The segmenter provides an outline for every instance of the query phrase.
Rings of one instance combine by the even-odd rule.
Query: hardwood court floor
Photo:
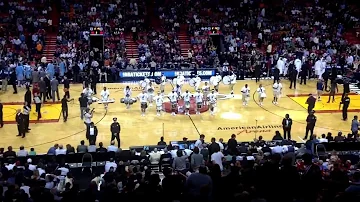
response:
[[[278,106],[272,104],[272,81],[268,80],[260,81],[266,88],[268,96],[265,100],[262,108],[257,103],[257,96],[255,92],[258,86],[254,81],[239,81],[235,86],[235,97],[233,98],[219,100],[215,116],[210,116],[208,111],[201,114],[188,116],[178,115],[174,117],[167,113],[163,113],[161,117],[156,116],[155,107],[149,107],[145,117],[140,117],[140,105],[136,103],[128,110],[119,101],[123,96],[123,90],[126,85],[133,87],[133,95],[140,94],[140,87],[136,84],[104,84],[110,90],[111,98],[116,98],[116,103],[110,105],[107,113],[101,105],[96,103],[92,105],[96,109],[93,121],[97,125],[99,132],[97,142],[103,141],[106,146],[110,141],[110,126],[113,117],[117,117],[121,125],[121,148],[132,146],[156,144],[163,134],[166,141],[175,140],[180,140],[184,137],[194,140],[198,138],[199,133],[206,135],[206,141],[210,141],[210,137],[223,138],[226,142],[231,134],[237,134],[237,141],[251,141],[257,136],[261,135],[267,140],[271,139],[276,129],[282,133],[281,122],[285,114],[289,113],[294,122],[292,132],[293,139],[297,141],[303,141],[305,129],[307,112],[304,106],[305,99],[302,95],[316,92],[315,81],[309,81],[307,85],[298,85],[296,90],[288,89],[289,81],[283,81],[283,95]],[[85,126],[79,116],[80,111],[77,100],[82,90],[82,85],[71,85],[71,95],[76,101],[69,103],[69,122],[63,123],[60,113],[60,105],[49,103],[43,108],[44,118],[42,122],[33,121],[30,125],[31,131],[24,139],[16,137],[17,133],[16,124],[11,124],[15,116],[15,110],[22,107],[10,102],[22,102],[25,89],[19,89],[18,95],[13,95],[11,90],[4,94],[0,94],[0,99],[4,106],[4,119],[9,123],[4,125],[4,128],[0,128],[1,147],[13,146],[17,151],[21,144],[28,150],[33,146],[38,153],[44,153],[55,143],[77,146],[81,140],[85,140]],[[341,112],[334,110],[339,103],[340,97],[336,97],[336,104],[326,104],[327,97],[323,96],[323,101],[318,103],[317,110],[333,110],[323,113],[316,113],[318,120],[315,131],[318,135],[329,132],[336,133],[340,130],[346,132],[350,130],[351,119],[360,108],[360,102],[356,95],[352,95],[351,99],[353,112],[349,113],[349,121],[342,121]],[[245,83],[249,84],[251,91],[251,98],[248,106],[242,106],[240,91]],[[220,85],[220,93],[229,94],[228,86]],[[98,84],[98,93],[100,94],[103,84]],[[166,94],[172,89],[169,84],[166,88]],[[192,88],[185,83],[183,90]],[[342,92],[341,85],[338,90]],[[34,115],[30,118],[34,120]]]

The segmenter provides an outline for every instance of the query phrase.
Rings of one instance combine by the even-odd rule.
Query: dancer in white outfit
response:
[[[248,84],[244,84],[246,85],[241,89],[242,97],[243,106],[247,106],[248,104],[248,103],[250,96],[250,87],[248,87]]]
[[[233,93],[234,95],[234,87],[236,83],[236,77],[237,77],[235,73],[233,71],[232,74],[228,77],[230,78],[230,82],[229,87],[230,87],[231,95],[234,96]]]
[[[171,108],[172,112],[171,115],[174,116],[176,115],[176,112],[178,104],[177,101],[178,103],[178,99],[179,95],[178,94],[174,89],[168,96],[169,99],[171,104]]]
[[[216,80],[214,84],[214,88],[216,92],[219,92],[219,85],[222,79],[221,75],[218,73],[217,72],[215,78],[216,76]]]
[[[180,96],[182,97],[184,101],[185,111],[185,115],[190,115],[189,111],[190,109],[190,100],[192,96],[191,92],[190,94],[188,90],[185,90],[187,91]]]
[[[301,60],[297,58],[296,60],[295,58],[294,64],[296,69],[298,73],[297,78],[298,78],[299,73],[301,70],[302,65],[302,61]]]
[[[154,97],[155,102],[156,104],[156,108],[157,116],[160,116],[163,109],[163,100],[164,102],[163,97],[161,93],[162,92],[158,92],[157,96]]]
[[[129,109],[131,104],[130,103],[132,92],[132,91],[129,86],[125,86],[127,87],[124,89],[124,102],[126,106],[127,109]]]
[[[207,95],[207,98],[209,102],[210,114],[213,115],[214,115],[214,113],[217,101],[217,93],[216,95],[215,90],[211,90],[213,91],[211,93]]]
[[[202,101],[205,102],[202,104],[207,105],[207,96],[210,92],[210,85],[209,87],[208,82],[205,82],[204,86],[202,88],[203,97],[206,98]]]
[[[280,81],[277,81],[277,82],[273,84],[273,104],[277,105],[278,104],[278,100],[281,94],[282,87],[282,83],[281,85]]]
[[[266,93],[265,88],[261,85],[263,84],[260,84],[258,89],[257,90],[259,97],[259,103],[261,107],[263,104],[264,98],[266,98]]]
[[[196,74],[195,81],[195,86],[194,87],[196,92],[200,87],[201,83],[201,78],[197,75]]]
[[[280,71],[280,75],[283,75],[285,66],[285,64],[282,57],[280,57],[277,62],[277,66],[276,66],[279,70]]]
[[[147,85],[146,89],[147,88],[146,90],[148,94],[149,104],[150,107],[152,107],[153,100],[154,96],[154,87],[152,86],[152,82],[151,82]]]
[[[108,109],[109,99],[110,94],[106,87],[104,87],[100,94],[101,96],[101,100],[104,105],[105,110],[106,110]]]
[[[84,95],[87,97],[89,106],[91,103],[92,105],[92,99],[93,93],[92,88],[91,90],[89,86],[87,86],[83,91]]]
[[[147,105],[148,99],[148,95],[146,91],[141,91],[143,92],[139,94],[138,97],[137,97],[140,102],[141,106],[141,116],[145,116],[146,110],[148,106]]]
[[[162,73],[161,79],[160,90],[162,95],[164,95],[164,93],[166,82],[166,76],[163,74]]]
[[[195,99],[197,106],[196,114],[200,114],[200,109],[202,108],[203,102],[203,95],[200,90],[197,90],[197,91],[194,96],[195,98]]]

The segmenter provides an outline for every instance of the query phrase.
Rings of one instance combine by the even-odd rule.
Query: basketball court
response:
[[[169,112],[170,103],[164,103],[165,110],[161,116],[156,116],[155,106],[148,108],[146,116],[142,117],[140,113],[140,106],[139,102],[133,104],[129,110],[125,105],[120,103],[120,99],[124,97],[123,92],[127,84],[131,87],[134,96],[141,92],[140,86],[134,83],[124,84],[104,84],[110,91],[110,98],[114,98],[116,102],[109,105],[107,113],[103,105],[95,103],[90,106],[96,109],[92,120],[97,125],[99,132],[97,143],[102,142],[107,146],[110,141],[110,126],[113,117],[117,117],[121,125],[121,147],[126,149],[130,146],[149,145],[157,144],[162,135],[166,141],[175,140],[181,140],[184,136],[191,140],[196,140],[200,134],[205,134],[207,142],[213,137],[217,139],[222,138],[227,141],[232,134],[237,134],[237,141],[252,141],[255,137],[262,136],[268,141],[272,138],[276,130],[282,131],[281,121],[287,112],[293,120],[292,139],[301,142],[305,131],[307,112],[305,102],[309,93],[316,93],[316,81],[309,81],[307,85],[298,85],[296,90],[288,89],[289,81],[283,81],[283,91],[278,106],[272,103],[272,80],[260,80],[267,92],[267,96],[262,107],[258,105],[257,100],[258,96],[255,92],[258,86],[254,80],[237,81],[234,97],[229,96],[230,88],[220,83],[219,97],[215,116],[211,116],[208,107],[203,107],[200,115],[187,116],[183,115],[171,116]],[[22,102],[25,90],[20,88],[18,94],[14,95],[11,90],[0,95],[0,99],[4,106],[4,128],[0,128],[1,147],[13,146],[17,150],[23,144],[28,151],[33,146],[38,153],[43,153],[56,143],[65,145],[70,144],[76,147],[81,140],[85,140],[85,126],[80,117],[80,108],[77,100],[82,90],[82,84],[71,85],[70,94],[76,100],[69,103],[69,117],[67,123],[63,122],[61,112],[61,104],[49,102],[42,107],[43,118],[39,121],[36,120],[35,106],[33,106],[30,118],[31,122],[30,126],[31,130],[24,139],[17,137],[17,128],[15,122],[16,109],[22,109]],[[335,134],[339,131],[349,132],[352,118],[360,109],[360,99],[358,95],[350,95],[351,103],[349,110],[349,121],[343,121],[339,105],[342,94],[338,94],[335,103],[326,103],[328,98],[326,94],[317,104],[315,108],[318,119],[314,133],[318,135],[329,132]],[[240,90],[247,82],[251,90],[251,98],[247,107],[242,106]],[[103,84],[97,84],[98,95],[102,91]],[[193,88],[185,84],[182,91],[188,89],[193,92]],[[169,83],[166,87],[166,95],[172,90]],[[155,86],[155,92],[159,91],[159,86]],[[196,105],[192,102],[191,107],[195,109]],[[342,86],[339,86],[339,92],[342,93]]]

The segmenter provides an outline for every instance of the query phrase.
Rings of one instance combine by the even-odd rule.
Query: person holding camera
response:
[[[111,136],[111,141],[115,141],[113,140],[116,139],[118,146],[119,149],[120,147],[120,132],[121,128],[119,122],[118,124],[117,119],[115,116],[113,119],[113,123],[111,124],[110,129],[112,135]]]
[[[91,124],[92,120],[91,119],[93,116],[94,109],[90,110],[88,107],[85,111],[84,116],[84,122],[87,127]]]

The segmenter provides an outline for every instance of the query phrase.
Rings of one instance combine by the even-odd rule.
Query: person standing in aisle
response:
[[[350,102],[350,97],[349,99],[348,94],[345,94],[344,97],[340,103],[339,108],[340,110],[341,105],[343,105],[342,110],[342,115],[343,119],[342,120],[346,121],[347,119],[347,113]]]
[[[30,131],[28,130],[32,130],[29,127],[30,116],[31,108],[32,107],[29,107],[27,102],[25,100],[23,108],[23,112],[22,115],[23,113],[24,125],[25,131],[26,133]]]
[[[59,90],[58,91],[59,81],[55,78],[57,77],[53,77],[53,78],[50,82],[51,87],[51,91],[52,101],[55,102],[55,92],[56,94],[57,100],[60,101]]]
[[[117,140],[118,148],[120,148],[120,135],[121,127],[119,123],[118,124],[117,119],[115,116],[113,119],[113,123],[111,124],[110,129],[112,135],[111,136],[111,140],[112,142],[115,138]]]
[[[41,117],[41,106],[42,104],[40,95],[37,93],[35,93],[34,96],[34,102],[36,106],[36,111],[38,115],[37,116],[37,120],[41,119],[42,115]]]
[[[315,111],[311,111],[307,117],[306,121],[307,123],[305,135],[304,139],[305,141],[308,137],[308,133],[310,132],[310,137],[314,136],[313,135],[313,133],[317,119],[318,118],[314,115]]]
[[[25,136],[25,128],[24,123],[23,114],[22,114],[20,109],[18,109],[16,115],[15,119],[17,124],[18,134],[17,136],[21,136],[23,139]]]

